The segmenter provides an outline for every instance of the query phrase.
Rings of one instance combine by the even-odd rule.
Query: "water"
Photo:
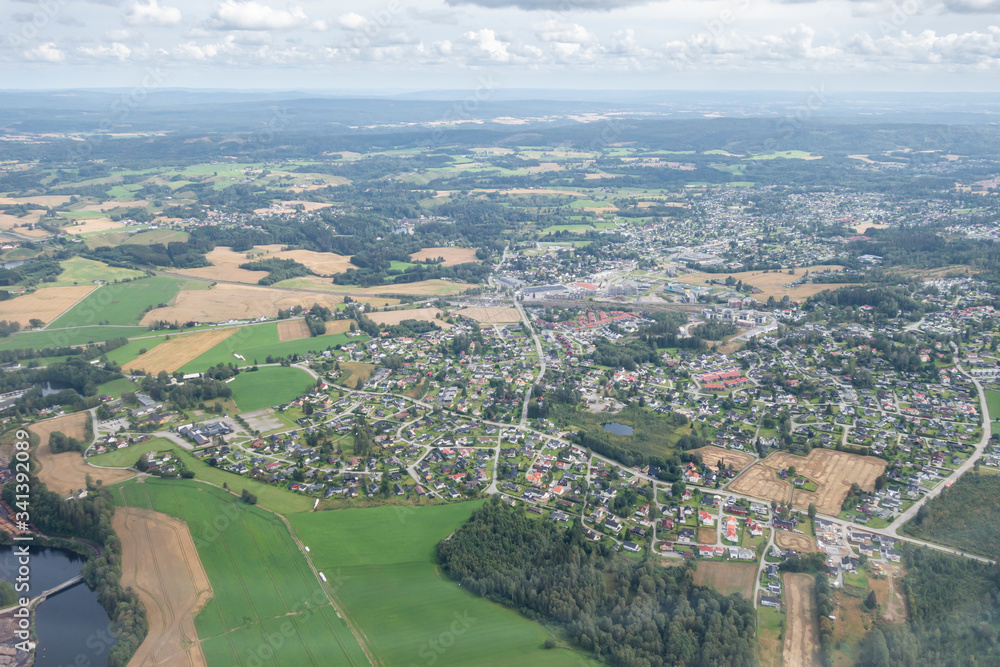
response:
[[[107,665],[107,652],[113,641],[109,631],[110,619],[99,603],[95,592],[90,590],[83,582],[46,599],[35,611],[35,627],[38,638],[35,665],[39,667],[58,667],[63,665],[84,664],[99,667]],[[63,550],[32,547],[31,552],[31,584],[28,596],[36,595],[74,577],[81,572],[85,560],[75,554]],[[0,547],[0,578],[14,583],[18,566],[13,547]]]
[[[71,388],[69,384],[57,381],[48,381],[50,382],[43,383],[39,385],[41,389],[43,397],[53,394],[56,394],[63,390]]]
[[[24,260],[19,261],[13,261],[5,263],[0,264],[0,268],[7,269],[13,269],[26,263]]]
[[[616,435],[631,436],[634,431],[633,427],[616,422],[606,423],[601,425],[604,430]]]

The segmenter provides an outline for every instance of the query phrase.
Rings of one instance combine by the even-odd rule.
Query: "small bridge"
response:
[[[31,599],[29,603],[29,608],[33,608],[48,598],[83,581],[83,575],[81,574],[54,587],[42,592],[37,596]]]

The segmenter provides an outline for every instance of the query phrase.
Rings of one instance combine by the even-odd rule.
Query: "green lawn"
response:
[[[242,412],[249,412],[290,401],[307,392],[315,386],[315,382],[309,374],[297,368],[277,366],[268,366],[253,372],[243,372],[227,385],[232,389],[234,401]]]
[[[51,324],[49,328],[64,328],[105,323],[116,325],[137,325],[147,307],[170,302],[181,289],[191,289],[208,288],[209,282],[177,278],[156,276],[119,284],[111,284],[100,287]]]
[[[102,342],[112,338],[136,336],[148,333],[148,328],[136,326],[90,326],[72,329],[54,330],[49,329],[38,331],[24,332],[0,339],[0,349],[22,349],[26,348],[41,349],[53,347],[85,345],[94,342]]]
[[[565,649],[542,650],[548,629],[503,606],[472,595],[442,575],[433,560],[437,542],[456,530],[482,501],[455,505],[422,507],[385,507],[300,514],[289,517],[294,532],[309,549],[315,566],[327,576],[350,619],[360,627],[377,658],[385,665],[431,664],[446,665],[593,665],[584,655]]]
[[[140,232],[128,238],[128,243],[135,245],[151,245],[157,243],[183,242],[188,240],[189,234],[183,231],[163,229],[159,229]]]
[[[126,468],[134,466],[141,456],[150,451],[156,451],[177,450],[176,445],[171,441],[164,438],[152,438],[145,442],[132,445],[126,448],[112,450],[99,455],[89,457],[87,461],[95,465],[105,467],[117,467]]]
[[[110,282],[117,280],[140,278],[146,274],[144,272],[110,266],[102,262],[92,260],[81,257],[75,257],[60,263],[63,269],[54,283],[48,283],[47,286],[66,286],[91,284],[95,280],[104,280]]]
[[[120,378],[97,386],[97,394],[106,394],[114,398],[120,398],[123,393],[138,391],[138,386],[127,378]]]
[[[142,337],[136,340],[131,340],[123,346],[110,351],[106,355],[108,359],[121,365],[133,360],[138,357],[143,349],[147,351],[164,342],[168,334],[164,334],[159,336],[151,338]]]
[[[118,504],[153,509],[184,520],[190,528],[198,553],[212,586],[214,596],[194,620],[209,665],[259,665],[272,660],[274,664],[301,665],[367,665],[367,661],[345,622],[339,618],[318,580],[292,538],[286,525],[276,516],[246,504],[226,492],[193,482],[146,479],[144,483],[125,483],[112,488]]]
[[[984,391],[986,399],[987,407],[992,433],[1000,433],[1000,424],[994,420],[1000,419],[1000,391],[988,389]]]
[[[280,342],[276,322],[244,327],[239,331],[184,366],[181,370],[185,372],[200,372],[220,363],[239,362],[232,354],[238,353],[245,357],[247,364],[264,363],[268,355],[288,357],[293,354],[301,355],[310,352],[318,352],[353,341],[358,342],[368,339],[363,337],[350,338],[345,334],[333,334],[290,341]]]

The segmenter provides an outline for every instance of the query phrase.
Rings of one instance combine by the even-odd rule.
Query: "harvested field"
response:
[[[806,535],[783,530],[775,530],[775,543],[780,547],[784,549],[792,549],[799,553],[811,553],[816,551],[815,542],[813,537]]]
[[[816,266],[794,268],[795,275],[790,275],[787,270],[766,272],[762,271],[753,271],[735,272],[730,274],[695,272],[678,278],[679,282],[702,286],[713,280],[724,280],[731,275],[734,279],[760,289],[761,293],[751,295],[755,300],[766,301],[770,295],[777,299],[787,296],[791,299],[805,299],[827,289],[833,290],[852,283],[835,283],[819,284],[809,283],[792,287],[788,285],[803,277],[806,272],[813,273],[843,269],[841,265],[818,265]]]
[[[5,301],[0,302],[0,319],[19,322],[25,328],[33,317],[39,319],[49,324],[97,288],[93,285],[74,286],[43,288],[31,293]]]
[[[783,653],[783,666],[788,667],[811,667],[820,665],[817,619],[813,591],[815,583],[812,576],[805,573],[783,574],[787,623]]]
[[[99,232],[120,229],[125,226],[123,223],[114,221],[106,217],[99,217],[97,218],[89,218],[78,220],[76,224],[71,224],[62,228],[65,233],[75,235],[93,232]]]
[[[122,585],[134,587],[146,610],[150,631],[128,664],[135,666],[201,667],[207,664],[194,625],[195,616],[213,596],[211,585],[200,559],[187,524],[166,514],[130,507],[120,507],[115,512],[112,524],[122,543]]]
[[[375,369],[375,365],[359,362],[342,362],[340,365],[341,370],[344,371],[343,380],[343,384],[351,388],[356,388],[360,380],[367,380]]]
[[[436,308],[430,307],[428,308],[423,308],[404,310],[397,310],[373,313],[369,314],[369,318],[378,324],[395,325],[400,323],[405,320],[415,320],[431,322],[440,328],[449,328],[453,325],[435,318],[443,312]]]
[[[178,269],[174,272],[188,276],[216,280],[241,282],[256,284],[261,279],[269,275],[269,271],[256,271],[239,268],[239,265],[256,260],[247,259],[247,252],[233,252],[230,248],[219,246],[206,254],[206,259],[213,265],[208,267],[185,269]]]
[[[410,255],[410,261],[418,261],[435,260],[440,257],[444,259],[442,266],[450,266],[479,261],[476,257],[476,248],[441,247],[424,248],[417,252]]]
[[[472,284],[435,279],[409,283],[387,285],[366,288],[350,285],[335,285],[328,280],[317,276],[307,276],[300,278],[294,278],[275,284],[280,287],[330,291],[332,293],[350,295],[352,299],[361,303],[370,303],[374,306],[393,305],[400,303],[398,299],[382,298],[378,295],[400,294],[424,296],[449,296],[477,286]]]
[[[884,471],[887,462],[875,457],[868,457],[827,449],[813,449],[806,458],[780,451],[754,465],[738,478],[730,488],[735,492],[784,503],[788,502],[792,487],[790,483],[778,478],[775,471],[794,465],[799,475],[806,477],[818,485],[817,491],[811,492],[796,489],[791,500],[796,507],[806,508],[811,503],[815,503],[820,514],[837,515],[852,483],[857,483],[866,491],[873,492],[875,479]]]
[[[477,307],[471,307],[456,311],[456,315],[461,315],[485,323],[502,323],[519,322],[521,319],[519,313],[516,308],[499,308]]]
[[[310,337],[310,331],[304,319],[298,319],[296,320],[288,320],[279,322],[277,326],[279,341],[283,342]]]
[[[179,369],[187,363],[209,350],[238,331],[237,326],[223,329],[187,334],[178,335],[165,342],[160,344],[123,366],[123,370],[127,371],[144,370],[155,375],[161,371],[171,373]]]
[[[42,216],[43,212],[39,211],[30,211],[27,215],[20,217],[5,213],[0,213],[0,229],[8,230],[13,229],[16,225],[18,228],[18,233],[24,233],[28,231],[22,227],[29,224],[37,224]]]
[[[103,469],[87,465],[79,452],[65,452],[54,455],[49,446],[49,437],[52,432],[58,431],[81,440],[85,440],[86,413],[76,413],[36,423],[27,428],[39,436],[40,442],[34,453],[35,458],[40,468],[38,474],[39,479],[46,484],[49,490],[64,496],[86,488],[86,478],[89,474],[93,480],[101,480],[107,485],[127,479],[135,475],[131,471],[119,469]]]
[[[325,322],[326,328],[326,335],[329,335],[345,333],[349,331],[352,324],[355,324],[355,321],[351,319],[345,320],[334,320]]]
[[[303,265],[320,276],[330,276],[345,272],[351,268],[356,268],[350,262],[351,256],[338,255],[333,253],[319,252],[299,249],[274,253],[265,257],[276,257],[280,259],[291,259]]]
[[[704,463],[709,466],[717,466],[718,461],[722,460],[727,465],[738,471],[742,470],[755,461],[756,459],[752,454],[730,450],[714,446],[707,446],[696,449],[690,450],[689,453],[701,456]]]
[[[859,234],[863,234],[867,229],[871,228],[880,229],[884,229],[888,228],[888,224],[874,223],[858,223],[853,225],[849,225],[849,227]]]
[[[752,600],[757,568],[754,563],[739,563],[707,561],[699,562],[694,574],[694,584],[711,587],[723,595],[738,593],[748,600]]]
[[[317,302],[332,309],[342,302],[341,296],[301,292],[297,293],[263,287],[220,284],[208,290],[185,290],[178,294],[173,305],[152,310],[143,317],[140,323],[144,325],[157,320],[211,322],[252,319],[263,317],[276,317],[278,309],[287,309],[296,305],[308,307]]]

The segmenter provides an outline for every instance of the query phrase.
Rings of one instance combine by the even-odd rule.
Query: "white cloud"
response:
[[[321,31],[328,29],[324,20],[310,20],[303,9],[297,6],[290,6],[286,9],[275,9],[265,4],[251,0],[244,2],[236,0],[225,0],[217,8],[213,17],[213,27],[230,30],[284,30],[298,28],[307,28]]]
[[[149,0],[147,4],[134,3],[124,17],[125,23],[129,25],[140,25],[162,27],[176,26],[181,22],[183,17],[181,11],[175,7],[161,6],[157,0]]]
[[[898,64],[906,64],[987,67],[1000,65],[1000,27],[988,26],[983,33],[978,31],[938,35],[934,30],[926,30],[918,34],[912,34],[905,31],[876,38],[867,33],[860,33],[854,36],[847,45],[847,50],[853,55]]]
[[[567,23],[554,20],[550,20],[535,25],[536,34],[541,41],[571,44],[586,44],[596,42],[596,37],[581,25],[574,23]]]
[[[490,59],[499,62],[508,62],[511,56],[508,50],[509,42],[502,41],[497,38],[494,30],[490,29],[482,29],[478,31],[470,31],[465,33],[465,37],[475,43],[477,47],[486,53]]]
[[[339,17],[338,20],[339,25],[345,29],[359,31],[364,29],[369,22],[369,19],[361,15],[354,12],[350,12]]]
[[[40,45],[36,48],[24,51],[23,55],[26,60],[52,63],[61,62],[65,59],[65,54],[58,48],[54,42],[49,42]]]
[[[111,29],[104,33],[103,40],[110,42],[116,42],[125,43],[139,41],[141,37],[138,32],[128,29]]]
[[[116,42],[108,46],[104,45],[100,45],[96,47],[80,47],[79,51],[84,55],[94,58],[103,59],[115,59],[122,61],[128,59],[131,54],[131,49],[123,44]]]

